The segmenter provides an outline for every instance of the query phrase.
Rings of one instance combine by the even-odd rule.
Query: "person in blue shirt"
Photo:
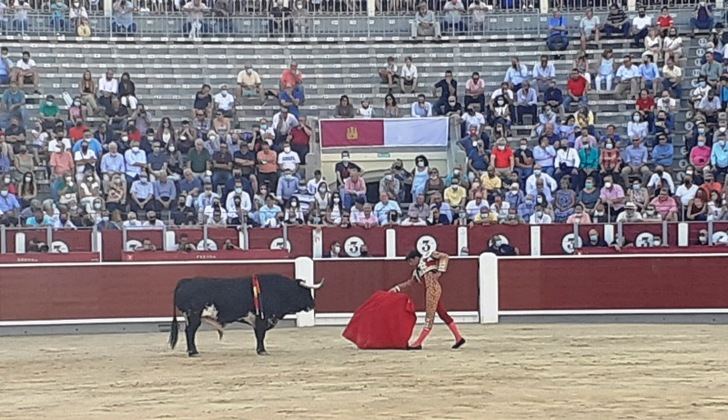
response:
[[[468,170],[475,175],[476,178],[479,178],[481,173],[485,171],[488,167],[489,157],[489,153],[485,149],[483,141],[478,141],[477,147],[471,151],[468,155]]]
[[[7,47],[2,47],[0,50],[0,84],[5,85],[10,83],[10,75],[14,65],[8,57],[9,52]]]
[[[381,192],[380,195],[380,202],[375,205],[374,209],[374,213],[378,220],[379,225],[383,226],[391,223],[391,214],[396,213],[399,217],[402,214],[401,209],[398,203],[394,200],[390,200],[387,192]]]
[[[299,106],[303,105],[305,101],[304,91],[301,85],[298,85],[294,87],[289,87],[281,90],[279,94],[280,105],[288,108],[288,112],[293,115],[298,119],[300,115],[300,111]]]
[[[9,117],[18,117],[22,121],[23,125],[28,125],[29,120],[25,106],[26,104],[26,97],[24,92],[18,88],[17,82],[12,81],[9,86],[9,89],[5,90],[2,97],[2,101],[5,108],[5,111],[9,113]]]
[[[69,7],[61,0],[57,0],[49,6],[52,14],[50,19],[50,23],[54,30],[58,32],[68,30],[68,24],[65,18],[68,14]]]
[[[259,218],[259,223],[261,227],[276,227],[278,224],[277,219],[279,215],[282,216],[281,212],[281,208],[277,205],[275,197],[270,193],[266,198],[266,204],[259,209],[257,214]]]
[[[713,144],[711,155],[711,165],[714,166],[716,173],[716,178],[720,183],[724,182],[725,177],[728,172],[728,144],[725,133],[721,133],[718,138],[718,141]]]
[[[657,95],[657,88],[661,85],[659,69],[653,61],[653,56],[649,54],[643,55],[643,63],[639,65],[639,71],[646,89],[653,90],[655,95]]]
[[[562,51],[567,49],[569,44],[568,33],[567,29],[568,23],[567,19],[563,16],[558,8],[553,10],[553,15],[548,20],[548,26],[549,34],[546,43],[550,51]]]
[[[32,227],[51,226],[55,225],[52,218],[45,214],[42,209],[38,209],[34,211],[33,216],[27,218],[25,222],[26,226]]]
[[[84,132],[82,141],[76,142],[72,147],[72,153],[75,154],[75,152],[80,151],[84,144],[88,146],[97,156],[101,156],[104,154],[103,145],[97,139],[93,137],[93,133],[89,130]]]
[[[668,137],[664,134],[660,134],[658,137],[658,143],[653,147],[652,154],[652,158],[655,165],[659,165],[669,169],[672,166],[674,157],[674,149],[672,144],[668,142]]]

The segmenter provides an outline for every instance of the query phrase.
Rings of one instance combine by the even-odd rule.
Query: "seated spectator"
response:
[[[599,70],[595,78],[595,83],[597,92],[602,92],[602,80],[605,84],[605,90],[608,92],[612,90],[612,84],[614,76],[614,63],[613,50],[610,48],[606,48],[603,52],[600,58]]]
[[[516,92],[516,110],[517,122],[519,125],[523,125],[523,115],[531,115],[531,125],[537,121],[536,116],[538,100],[536,91],[530,88],[530,83],[526,80],[522,82],[522,87]]]
[[[659,28],[656,26],[654,26],[649,29],[648,35],[644,38],[645,50],[642,54],[643,59],[648,56],[652,57],[652,62],[664,61],[662,53],[662,49],[663,41]]]
[[[690,27],[694,35],[698,29],[703,30],[711,30],[714,25],[714,19],[713,14],[712,5],[708,5],[702,0],[695,8],[693,12],[693,16],[690,20]]]
[[[675,199],[679,200],[679,202],[683,208],[686,208],[695,197],[699,190],[699,187],[693,183],[692,175],[687,175],[683,178],[683,182],[675,191]]]
[[[627,124],[627,137],[634,139],[646,139],[649,133],[648,122],[644,119],[643,115],[639,111],[635,111],[632,116],[632,120]]]
[[[17,82],[11,82],[8,89],[4,91],[2,98],[2,102],[4,110],[11,117],[18,118],[23,125],[28,125],[29,121],[29,118],[27,114],[26,103],[26,97],[24,92],[18,88],[19,86]]]
[[[723,73],[723,67],[721,63],[715,60],[713,52],[708,52],[705,54],[706,62],[700,67],[700,75],[704,77],[708,85],[714,88],[717,87],[720,78]]]
[[[14,80],[19,88],[23,89],[26,84],[31,84],[36,93],[41,93],[38,91],[39,75],[36,63],[31,57],[30,52],[23,50],[21,59],[17,61],[14,71],[15,76],[15,80]]]
[[[606,37],[611,37],[614,33],[621,34],[623,38],[627,38],[630,32],[631,25],[624,10],[616,3],[612,3],[609,7],[609,12],[605,22],[602,26],[602,29]]]
[[[581,34],[581,50],[586,51],[587,47],[587,43],[589,40],[593,40],[598,43],[599,41],[599,36],[600,20],[598,16],[594,16],[592,9],[587,9],[585,16],[581,18],[579,26]]]
[[[643,63],[639,65],[639,70],[643,85],[645,89],[653,90],[654,94],[656,95],[659,89],[658,88],[661,84],[661,79],[659,70],[654,62],[653,57],[649,55],[645,55],[643,58]]]
[[[716,124],[718,121],[718,113],[722,110],[722,105],[719,97],[715,93],[715,89],[711,89],[698,103],[695,109],[702,114],[705,118],[706,122],[710,124]]]
[[[134,81],[133,83],[128,72],[123,72],[120,81],[118,85],[118,96],[120,101],[122,105],[128,109],[133,110],[137,109],[138,101],[135,95],[136,94]]]
[[[154,183],[153,189],[154,191],[154,198],[155,202],[154,207],[161,211],[173,211],[176,203],[176,195],[177,195],[175,183],[169,179],[166,173],[162,172]]]
[[[706,167],[710,163],[711,153],[712,152],[711,147],[706,145],[706,140],[705,136],[698,136],[697,145],[690,150],[689,159],[689,163],[697,169],[701,170]]]
[[[428,9],[426,2],[421,2],[418,6],[418,10],[412,23],[411,30],[411,34],[412,38],[427,36],[433,36],[440,39],[440,27],[434,13]]]
[[[669,196],[667,188],[663,188],[659,190],[659,194],[650,202],[650,206],[654,208],[661,216],[662,220],[673,221],[677,221],[677,206],[675,200]],[[650,207],[647,208],[649,214]]]
[[[641,214],[637,211],[637,207],[635,203],[631,202],[627,202],[624,207],[624,211],[619,214],[616,219],[616,223],[632,223],[641,222],[642,218]]]
[[[130,0],[116,0],[113,5],[113,10],[112,31],[116,33],[136,33],[137,29],[137,26],[133,19],[134,6]]]
[[[701,196],[696,196],[692,201],[691,199],[686,208],[685,213],[685,219],[688,221],[707,221],[707,216],[708,206],[705,202]]]
[[[213,96],[213,107],[216,112],[220,112],[227,118],[233,118],[235,113],[235,97],[229,93],[227,84],[222,84],[218,93]]]
[[[638,9],[638,16],[634,17],[632,21],[631,28],[631,33],[634,39],[633,46],[635,47],[644,48],[644,40],[648,33],[649,29],[652,25],[652,17],[646,15],[646,11],[644,6],[640,6]]]
[[[131,210],[136,212],[153,210],[155,208],[154,197],[154,185],[149,181],[147,173],[142,171],[137,180],[132,182],[130,190],[130,206]]]
[[[563,100],[564,109],[568,112],[572,102],[577,102],[581,105],[588,106],[588,84],[586,79],[579,73],[577,69],[572,69],[569,79],[567,82],[567,90]]]
[[[240,71],[237,77],[238,89],[238,97],[242,99],[250,97],[258,97],[261,101],[265,101],[265,92],[262,85],[262,81],[259,74],[254,70],[250,64],[245,64],[243,71]]]
[[[209,9],[207,5],[202,2],[202,0],[191,0],[182,7],[183,12],[187,15],[187,21],[183,27],[183,33],[190,35],[190,38],[199,38],[202,34],[210,32],[207,22],[204,21],[204,15]]]
[[[452,34],[458,34],[464,31],[465,27],[462,16],[466,11],[461,0],[450,0],[444,4],[443,11],[445,14],[444,29]]]
[[[212,115],[212,111],[213,99],[210,93],[211,89],[210,85],[206,84],[203,84],[198,92],[196,92],[193,104],[193,115],[196,115],[195,111],[203,111],[203,115],[209,117]]]
[[[579,154],[575,149],[571,147],[568,141],[562,140],[559,148],[556,153],[556,157],[554,161],[555,171],[554,177],[558,180],[565,176],[576,177],[578,176],[578,170],[580,166],[580,161]]]
[[[717,180],[723,182],[728,172],[728,144],[724,133],[719,139],[719,141],[713,144],[711,155],[711,165],[714,169]]]
[[[364,118],[368,119],[374,117],[374,108],[370,106],[370,101],[365,98],[360,102],[360,106],[356,109],[356,113],[355,117],[360,118]]]
[[[434,85],[434,88],[433,92],[434,96],[438,96],[437,92],[439,88],[439,99],[433,106],[434,115],[447,115],[448,102],[451,97],[455,98],[457,95],[457,81],[453,79],[453,75],[451,70],[446,70],[444,78]]]
[[[464,107],[467,109],[471,109],[470,104],[476,103],[480,105],[479,112],[485,112],[485,84],[484,80],[480,79],[480,76],[478,72],[473,72],[471,78],[466,82],[465,89],[465,94]]]
[[[299,188],[299,179],[295,176],[291,170],[284,170],[281,177],[278,180],[276,191],[276,196],[280,202],[286,203],[289,200],[298,192]]]
[[[384,114],[384,118],[400,118],[401,114],[400,110],[397,104],[396,98],[390,93],[385,96]]]
[[[343,95],[340,97],[339,104],[335,108],[334,118],[355,118],[355,111],[353,107],[350,102],[348,95]]]
[[[388,92],[391,93],[399,77],[398,68],[395,57],[389,56],[384,67],[379,69],[378,73],[380,78],[382,82],[388,84]]]
[[[671,168],[673,163],[674,157],[674,148],[672,143],[668,143],[667,135],[662,134],[657,137],[658,143],[653,147],[652,154],[652,159],[655,165],[659,165],[667,168]]]
[[[290,225],[302,225],[305,223],[304,219],[304,215],[297,198],[294,196],[287,202],[285,207],[283,211],[284,212],[284,216],[283,223]]]
[[[682,37],[679,36],[677,28],[671,27],[668,31],[666,36],[664,37],[662,45],[662,50],[665,61],[667,62],[668,59],[672,59],[674,61],[678,61],[683,55],[683,42]],[[664,74],[664,68],[663,71]]]
[[[632,144],[626,147],[623,154],[624,165],[621,171],[621,175],[623,179],[624,185],[629,185],[630,181],[630,175],[635,176],[640,176],[643,183],[645,184],[651,173],[647,165],[648,159],[648,152],[646,147],[641,142],[640,138],[632,138]]]
[[[417,88],[418,74],[416,66],[412,64],[412,58],[408,56],[405,59],[405,63],[401,68],[399,80],[401,93],[414,93]]]
[[[299,70],[297,62],[291,62],[289,68],[285,69],[282,73],[279,81],[279,85],[280,89],[293,88],[300,87],[298,88],[303,89],[303,73]]]
[[[605,176],[603,186],[600,192],[600,203],[605,206],[602,210],[606,211],[606,217],[610,220],[614,220],[614,216],[621,212],[624,206],[626,200],[624,190],[620,185],[614,183],[611,176]],[[595,208],[594,217],[599,216],[597,209]],[[592,220],[596,223],[602,223],[602,221],[596,220]]]
[[[563,16],[558,8],[555,8],[552,13],[552,17],[548,18],[548,35],[546,43],[549,50],[554,51],[562,51],[567,49],[569,44],[568,31],[568,20]]]
[[[536,225],[551,224],[553,221],[552,217],[546,212],[544,207],[541,203],[535,206],[535,210],[529,218],[529,224]]]
[[[675,192],[675,188],[673,180],[671,174],[663,167],[659,165],[655,167],[655,173],[651,175],[647,184],[647,188],[652,191],[658,191],[662,188],[668,188],[671,195]]]
[[[633,65],[631,57],[628,55],[623,58],[623,63],[616,72],[616,81],[617,83],[615,93],[618,97],[625,97],[624,93],[629,89],[629,97],[636,100],[641,85],[642,79],[639,68],[637,66]]]
[[[212,183],[214,188],[225,185],[230,178],[233,165],[233,161],[232,156],[229,151],[228,144],[224,142],[219,145],[219,150],[215,152],[209,160],[208,165],[212,171]]]
[[[417,101],[411,105],[411,117],[432,117],[432,105],[426,101],[426,98],[424,94],[419,94],[417,97]]]
[[[549,62],[547,55],[540,55],[540,62],[534,65],[532,72],[532,76],[535,81],[536,85],[535,87],[538,92],[545,92],[552,81],[555,82],[555,69],[553,64]]]

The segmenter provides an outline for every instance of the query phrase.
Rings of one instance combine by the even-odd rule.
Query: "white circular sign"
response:
[[[713,245],[718,244],[723,245],[728,244],[728,232],[727,232],[717,231],[719,232],[714,232],[713,237],[712,235]]]
[[[436,239],[432,236],[428,235],[423,235],[417,240],[416,244],[416,248],[418,252],[424,256],[429,255],[437,249],[437,243]]]
[[[646,232],[642,232],[636,237],[635,242],[635,246],[638,247],[653,247],[654,245],[654,241],[655,237],[652,233]]]
[[[290,241],[288,241],[281,237],[278,237],[271,241],[270,245],[270,249],[273,250],[284,250],[289,251],[291,250],[291,246]]]
[[[353,236],[346,239],[344,243],[344,252],[350,257],[357,257],[361,256],[361,248],[365,243],[363,239],[357,236]]]
[[[565,235],[562,239],[561,243],[562,249],[566,254],[573,254],[577,248],[582,248],[583,243],[580,237],[575,237],[574,233],[570,233]]]
[[[213,241],[209,239],[205,240],[203,239],[197,244],[196,249],[199,251],[216,251],[219,249],[218,248],[217,244]]]
[[[50,247],[49,252],[54,253],[67,253],[69,252],[69,248],[67,244],[61,241],[53,241]]]
[[[142,247],[143,243],[137,240],[133,239],[132,240],[128,240],[126,243],[126,251],[134,251],[138,248]]]

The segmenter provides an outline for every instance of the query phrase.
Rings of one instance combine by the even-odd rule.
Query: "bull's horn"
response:
[[[319,289],[323,284],[324,282],[324,278],[322,278],[320,282],[317,284],[310,285],[310,286],[306,284],[304,280],[300,280],[299,278],[298,282],[300,286],[308,289],[315,290]]]

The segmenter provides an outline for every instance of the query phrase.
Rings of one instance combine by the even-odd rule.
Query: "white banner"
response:
[[[436,147],[445,147],[448,143],[448,123],[449,119],[446,117],[440,117],[436,118],[411,118],[389,119],[384,119],[384,147],[411,147],[415,146]]]

